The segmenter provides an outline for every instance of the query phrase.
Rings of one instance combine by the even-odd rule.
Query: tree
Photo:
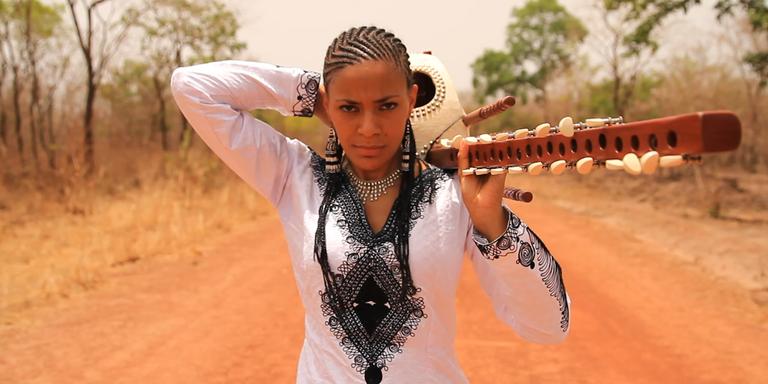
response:
[[[122,140],[128,140],[132,143],[139,138],[141,146],[152,140],[157,130],[157,125],[155,113],[157,108],[151,102],[154,96],[153,84],[148,63],[143,57],[142,60],[125,60],[120,67],[111,69],[108,78],[103,85],[99,96],[109,103],[111,131],[122,133]]]
[[[740,76],[739,82],[744,86],[746,101],[742,104],[748,108],[748,118],[744,119],[742,144],[740,152],[741,166],[753,173],[763,156],[760,149],[765,147],[765,136],[764,132],[765,118],[763,102],[768,71],[760,67],[759,58],[759,52],[768,51],[768,33],[753,29],[748,15],[742,14],[735,17],[724,20],[725,26],[720,35],[719,46],[731,52],[723,52],[722,57],[732,56],[733,60],[732,64],[736,67]],[[757,61],[752,57],[758,57]]]
[[[476,97],[481,102],[490,96],[498,96],[500,92],[522,97],[524,103],[528,97],[528,92],[533,92],[536,102],[543,107],[544,120],[548,122],[547,86],[561,71],[572,64],[577,46],[587,36],[587,31],[580,21],[570,13],[555,0],[530,0],[521,8],[512,9],[512,21],[507,27],[507,51],[488,50],[473,63],[473,81]]]
[[[66,0],[73,20],[78,41],[85,60],[86,68],[86,99],[83,130],[84,160],[90,174],[95,170],[93,125],[94,107],[96,95],[109,61],[114,55],[125,38],[129,29],[142,12],[135,12],[127,13],[128,17],[119,24],[112,24],[109,18],[105,19],[98,11],[100,7],[112,1],[108,0]],[[117,33],[110,38],[110,33],[117,27]],[[93,36],[97,33],[101,36]]]
[[[701,4],[701,0],[614,0],[618,3],[628,4],[631,8],[628,17],[640,22],[630,38],[635,43],[631,46],[636,50],[655,43],[651,36],[653,32],[665,18],[680,11],[687,12],[690,7]],[[735,10],[740,10],[748,15],[749,22],[753,30],[762,33],[768,33],[768,3],[764,0],[719,0],[714,4],[718,14],[718,19],[728,16],[733,15]],[[768,51],[763,50],[746,54],[744,60],[758,76],[768,79]]]
[[[6,26],[5,19],[9,13],[8,8],[5,2],[0,0],[0,158],[5,159],[7,155],[7,149],[8,145],[7,138],[7,112],[3,102],[4,88],[3,88],[8,68],[8,63],[6,57],[4,46],[7,39]]]
[[[24,148],[24,142],[21,129],[22,125],[21,100],[22,84],[22,74],[21,49],[19,46],[20,37],[19,22],[19,0],[16,0],[12,3],[5,3],[3,13],[0,13],[0,21],[2,24],[2,49],[4,53],[4,61],[10,70],[11,76],[11,82],[12,98],[14,118],[14,131],[16,138],[16,145],[19,158],[22,167],[25,167]]]
[[[150,69],[155,89],[155,93],[159,106],[158,119],[163,135],[169,129],[165,119],[165,107],[164,99],[170,73],[173,68],[200,62],[214,61],[231,58],[246,47],[245,43],[238,41],[236,35],[239,26],[234,14],[226,8],[224,4],[215,0],[154,0],[147,3],[147,13],[139,23],[146,34],[141,45],[150,58]],[[181,141],[183,146],[188,146],[192,136],[185,119],[179,110],[181,125]],[[167,148],[167,140],[164,136],[164,148]]]
[[[602,23],[598,26],[597,31],[592,31],[587,41],[604,59],[611,77],[612,111],[606,111],[612,115],[625,116],[628,107],[634,97],[639,79],[643,76],[643,72],[647,65],[657,52],[659,45],[655,40],[650,40],[648,44],[638,45],[631,33],[635,31],[639,23],[634,13],[630,16],[634,9],[633,5],[640,0],[625,1],[621,0],[596,0],[595,4]]]
[[[55,169],[54,137],[51,130],[47,131],[50,135],[46,141],[46,132],[43,126],[46,118],[46,112],[42,102],[42,92],[38,64],[42,58],[41,56],[47,52],[56,51],[51,44],[46,44],[54,35],[61,23],[60,9],[43,4],[37,0],[24,0],[20,7],[22,29],[24,48],[24,59],[29,78],[29,110],[28,123],[31,139],[30,147],[32,152],[36,167],[39,168],[39,162],[37,152],[37,140],[47,155],[49,167]]]

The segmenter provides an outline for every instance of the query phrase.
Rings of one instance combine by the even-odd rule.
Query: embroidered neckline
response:
[[[337,339],[341,348],[352,361],[351,367],[364,376],[367,383],[377,383],[381,381],[382,373],[397,354],[401,353],[407,339],[414,336],[421,319],[426,318],[424,300],[418,296],[419,289],[402,295],[402,273],[394,249],[393,240],[396,234],[394,210],[391,210],[385,224],[379,232],[374,233],[367,219],[364,206],[349,179],[343,176],[339,193],[330,206],[329,215],[335,219],[337,228],[341,231],[348,250],[334,277],[341,303],[332,303],[330,295],[324,291],[320,291],[322,312],[327,319],[326,324]],[[422,218],[425,207],[433,202],[437,191],[450,178],[442,169],[430,167],[421,172],[415,179],[411,194],[409,228],[413,229],[418,219]],[[323,194],[328,180],[323,158],[313,152],[311,165],[318,186]]]

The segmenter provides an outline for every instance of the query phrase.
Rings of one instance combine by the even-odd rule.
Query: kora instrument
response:
[[[524,128],[511,131],[469,136],[471,125],[496,115],[514,105],[514,99],[510,96],[466,115],[444,64],[429,52],[411,55],[411,66],[419,92],[411,118],[418,152],[427,162],[445,169],[458,169],[458,149],[463,140],[469,145],[470,168],[461,171],[465,174],[486,175],[527,173],[533,175],[548,172],[559,175],[570,169],[585,175],[595,168],[625,171],[634,175],[654,173],[658,167],[670,167],[692,163],[700,163],[704,154],[737,150],[741,140],[741,124],[737,116],[729,111],[706,111],[627,123],[621,118],[592,118],[577,123],[570,117],[563,117],[556,126],[545,122],[532,129]],[[505,198],[527,202],[532,200],[532,192],[506,187],[504,193]]]

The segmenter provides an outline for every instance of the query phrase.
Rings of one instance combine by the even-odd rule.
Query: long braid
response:
[[[409,241],[411,213],[411,195],[415,177],[416,154],[415,141],[412,129],[408,129],[406,134],[410,133],[409,148],[411,155],[408,162],[409,164],[408,170],[404,175],[400,188],[400,193],[396,210],[396,228],[395,253],[400,264],[403,283],[403,295],[415,295],[417,290],[413,282],[410,268],[409,257]]]
[[[388,63],[401,72],[409,89],[414,83],[407,49],[400,39],[390,32],[371,26],[350,29],[340,34],[329,46],[324,60],[323,75],[326,90],[336,71],[366,61],[380,61]],[[410,128],[410,155],[408,171],[402,175],[399,198],[395,202],[396,229],[394,243],[394,251],[400,265],[402,280],[402,295],[414,295],[417,290],[414,285],[410,269],[409,256],[410,212],[411,193],[414,183],[414,173],[416,161],[415,139]],[[326,290],[324,300],[335,301],[334,306],[341,307],[340,298],[336,293],[336,276],[330,266],[326,246],[326,222],[333,200],[340,190],[342,179],[341,173],[330,174],[319,211],[314,250],[315,257],[321,266]],[[340,144],[336,157],[341,160],[343,152]]]
[[[340,188],[341,184],[341,177],[339,173],[329,174],[329,176],[322,202],[319,209],[318,224],[316,232],[314,249],[315,257],[321,266],[326,292],[326,296],[323,300],[338,300],[339,296],[336,293],[336,286],[334,283],[334,274],[330,267],[326,246],[326,233],[325,228],[328,214],[334,197]],[[337,153],[337,158],[341,157],[343,150],[340,144]],[[335,303],[337,306],[341,303]]]

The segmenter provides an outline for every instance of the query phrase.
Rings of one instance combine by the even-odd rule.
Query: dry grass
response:
[[[104,282],[108,271],[149,258],[192,253],[195,246],[218,236],[271,211],[268,203],[224,166],[205,149],[188,154],[186,161],[176,155],[119,154],[114,165],[100,169],[97,176],[87,184],[78,177],[76,166],[55,182],[43,183],[22,179],[9,188],[0,191],[0,322],[10,323],[19,318],[27,309],[96,288]],[[119,169],[126,159],[141,159],[135,167],[147,170],[132,175]]]

